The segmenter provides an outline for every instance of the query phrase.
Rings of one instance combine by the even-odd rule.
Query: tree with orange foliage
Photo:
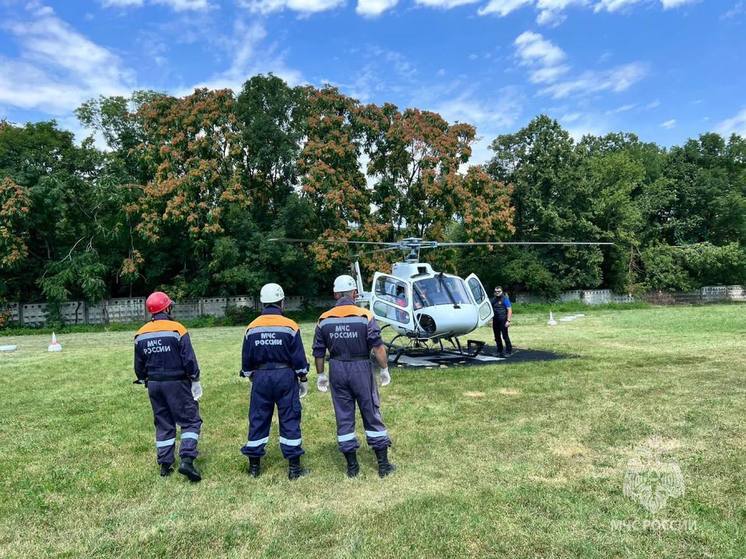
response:
[[[19,185],[11,177],[4,177],[0,183],[0,270],[9,271],[21,264],[28,254],[27,238],[28,234],[28,218],[31,202],[28,189]]]
[[[343,240],[369,238],[371,194],[360,166],[361,148],[361,139],[357,116],[359,105],[357,101],[340,93],[336,88],[326,87],[320,90],[311,90],[308,99],[307,140],[299,157],[298,168],[302,176],[302,193],[314,207],[319,238],[326,240]],[[340,245],[314,243],[311,247],[320,270],[328,270],[336,263],[347,258],[347,247]]]

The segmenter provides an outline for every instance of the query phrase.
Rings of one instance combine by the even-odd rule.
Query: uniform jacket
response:
[[[274,307],[268,307],[263,310],[262,314],[249,324],[245,332],[242,353],[242,375],[247,376],[253,371],[263,368],[288,368],[294,370],[298,376],[305,376],[308,372],[309,365],[305,353],[298,324],[292,320],[283,316],[281,309]]]
[[[383,344],[380,329],[373,315],[369,310],[356,306],[350,298],[340,298],[335,307],[321,315],[317,324],[314,338],[313,349],[313,357],[324,357],[327,350],[331,359],[342,360],[340,361],[369,359],[370,350]]]
[[[139,380],[174,380],[187,379],[195,381],[199,380],[200,372],[196,357],[186,328],[178,322],[171,320],[167,313],[155,313],[152,320],[139,329],[134,338],[135,344],[134,370]]]

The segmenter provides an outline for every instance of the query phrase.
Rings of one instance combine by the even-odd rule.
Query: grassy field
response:
[[[551,362],[423,371],[393,371],[393,384],[381,390],[383,414],[395,443],[390,455],[399,468],[393,476],[379,480],[371,451],[361,449],[361,477],[350,481],[343,476],[343,457],[338,453],[330,396],[313,390],[303,402],[305,461],[312,475],[289,483],[274,427],[262,477],[249,479],[239,447],[246,441],[247,382],[238,378],[242,328],[195,329],[191,332],[203,375],[201,458],[204,481],[194,486],[178,475],[160,479],[155,465],[151,411],[145,390],[133,384],[131,333],[117,332],[61,335],[62,354],[46,354],[47,336],[0,337],[0,344],[19,343],[18,352],[0,355],[0,557],[434,557],[744,557],[746,553],[746,318],[744,306],[724,306],[587,311],[584,318],[549,329],[544,315],[517,315],[511,330],[517,346],[558,351],[574,357]],[[649,438],[658,436],[682,471],[686,490],[654,515],[622,492],[627,463]],[[312,324],[303,324],[306,345],[309,349]],[[473,336],[487,340],[492,332],[484,328]]]

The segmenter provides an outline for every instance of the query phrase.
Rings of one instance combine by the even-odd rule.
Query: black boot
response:
[[[160,467],[160,476],[165,477],[169,476],[173,473],[172,464],[161,464]]]
[[[193,459],[189,457],[185,457],[181,459],[180,465],[178,470],[182,475],[186,476],[189,480],[193,482],[197,482],[201,481],[201,476],[200,472],[196,469],[193,463]]]
[[[250,476],[255,478],[259,476],[261,471],[260,464],[260,457],[249,457],[249,467],[248,472]]]
[[[351,451],[353,452],[344,453],[345,458],[347,462],[347,476],[351,478],[356,477],[359,472],[359,464],[357,460],[356,451]]]
[[[295,457],[288,460],[289,464],[288,473],[288,479],[293,480],[306,475],[309,473],[307,469],[303,468],[300,463],[300,457]]]
[[[375,450],[377,460],[379,476],[382,478],[392,473],[395,469],[395,465],[391,464],[388,459],[387,452],[387,448]]]

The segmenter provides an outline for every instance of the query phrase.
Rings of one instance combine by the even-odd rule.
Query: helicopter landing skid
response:
[[[386,344],[390,355],[394,356],[390,362],[394,365],[398,365],[400,358],[404,356],[409,357],[429,357],[445,354],[454,355],[473,358],[480,354],[485,346],[485,342],[474,340],[467,340],[467,347],[463,347],[458,337],[424,338],[420,338],[403,334],[399,334]],[[446,347],[444,341],[450,343],[451,348]]]

